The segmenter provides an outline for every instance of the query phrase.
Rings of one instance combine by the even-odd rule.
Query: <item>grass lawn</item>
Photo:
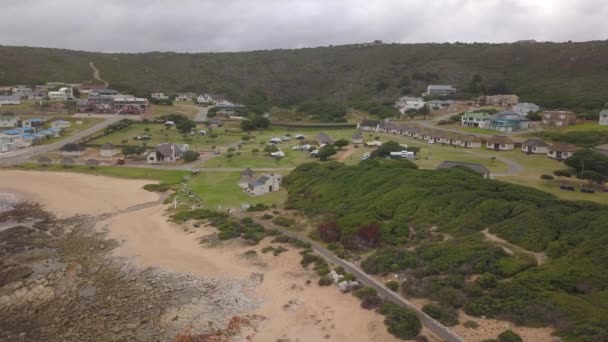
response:
[[[198,112],[197,107],[196,109],[192,103],[192,105],[174,104],[173,106],[155,105],[151,105],[151,112],[153,117],[157,117],[163,115],[173,113],[177,113],[184,114],[192,118],[194,118]]]
[[[164,170],[145,168],[124,167],[116,166],[100,166],[94,169],[81,165],[77,165],[67,168],[55,164],[44,167],[37,163],[25,163],[11,169],[28,170],[33,170],[55,172],[69,172],[82,173],[94,175],[131,179],[140,179],[156,181],[167,184],[176,184],[180,183],[183,177],[192,174],[188,171]]]
[[[604,192],[597,192],[593,194],[581,193],[579,190],[579,180],[572,178],[565,180],[567,182],[575,186],[576,191],[567,191],[559,189],[559,184],[562,180],[545,181],[540,179],[538,174],[524,174],[523,175],[500,177],[499,180],[535,188],[552,194],[562,199],[571,200],[582,200],[595,202],[603,204],[608,204],[608,193]]]
[[[248,203],[252,204],[263,203],[269,205],[275,204],[280,205],[287,199],[287,193],[285,189],[260,196],[251,196],[243,191],[238,184],[241,179],[240,172],[202,172],[197,176],[192,178],[189,184],[192,191],[198,195],[202,200],[203,205],[211,209],[217,209],[221,206],[222,209],[231,208],[240,208],[243,203]]]
[[[478,163],[487,167],[494,173],[505,172],[509,167],[504,163],[497,160],[493,160],[489,157],[496,155],[502,155],[502,153],[482,149],[468,149],[438,144],[434,144],[430,145],[422,141],[399,135],[383,134],[385,133],[375,134],[364,134],[364,140],[370,140],[379,135],[381,142],[386,142],[390,140],[406,144],[413,147],[419,147],[421,151],[417,154],[420,159],[413,161],[422,168],[427,169],[435,169],[441,162],[446,160],[473,163]],[[477,156],[471,153],[480,153],[488,157]],[[362,148],[368,152],[374,149]]]
[[[592,122],[587,122],[583,124],[574,125],[561,127],[560,128],[554,127],[546,128],[545,131],[550,132],[558,132],[562,133],[571,132],[592,131],[599,132],[604,131],[608,131],[608,126],[600,126],[596,120]]]

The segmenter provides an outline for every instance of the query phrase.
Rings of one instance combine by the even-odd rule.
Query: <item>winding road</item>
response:
[[[355,275],[358,281],[364,285],[374,288],[381,297],[394,303],[408,308],[414,311],[419,318],[423,326],[427,328],[434,334],[443,340],[450,342],[463,342],[465,340],[434,319],[423,312],[410,302],[393,291],[389,289],[383,284],[367,274],[357,266],[349,262],[339,258],[320,244],[304,235],[287,229],[270,222],[257,219],[240,211],[235,211],[230,214],[238,218],[251,217],[255,221],[269,229],[275,229],[288,236],[296,238],[302,241],[310,243],[313,250],[324,258],[329,262],[342,267],[347,271]]]

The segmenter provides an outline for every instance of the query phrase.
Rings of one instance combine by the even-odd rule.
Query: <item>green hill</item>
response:
[[[300,165],[283,180],[289,194],[286,207],[324,221],[318,228],[319,238],[350,250],[375,250],[360,264],[365,271],[372,274],[404,273],[407,280],[402,284],[402,291],[408,296],[429,298],[450,309],[463,308],[468,314],[503,319],[530,326],[552,325],[564,336],[573,341],[608,341],[608,255],[605,246],[608,241],[608,207],[590,203],[559,200],[549,194],[526,187],[485,179],[467,169],[419,170],[409,161],[363,161],[355,167],[334,162],[325,164],[311,163]],[[509,253],[483,237],[485,229],[503,239],[528,251],[542,253],[548,257],[546,263],[529,259],[530,252],[522,254],[512,248]],[[465,281],[476,277],[484,278],[475,282]],[[436,232],[449,234],[447,239]]]
[[[93,60],[103,76],[113,87],[139,94],[160,91],[169,93],[183,91],[204,92],[223,92],[242,100],[254,90],[261,90],[278,105],[289,105],[319,98],[336,103],[367,101],[371,99],[392,101],[401,94],[419,94],[428,83],[450,83],[461,90],[461,96],[470,96],[469,92],[514,92],[520,95],[522,101],[532,101],[547,107],[565,107],[596,110],[608,101],[608,41],[577,43],[491,44],[389,44],[374,46],[349,45],[288,50],[279,50],[224,53],[185,53],[155,52],[135,54],[112,54],[29,47],[0,47],[0,84],[31,83],[46,81],[87,82],[93,77],[88,63]],[[481,75],[481,81],[471,84],[474,75]]]

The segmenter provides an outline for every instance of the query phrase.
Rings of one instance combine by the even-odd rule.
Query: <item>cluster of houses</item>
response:
[[[11,114],[2,114],[0,117],[0,128],[7,128],[0,131],[0,152],[8,152],[33,145],[38,141],[60,136],[61,131],[65,128],[70,127],[71,123],[61,119],[54,121],[46,126],[46,120],[39,118],[32,118],[21,120],[15,115]]]
[[[483,112],[466,112],[461,118],[461,126],[476,127],[504,132],[514,132],[527,129],[531,127],[531,122],[526,116],[527,112],[519,110],[509,109],[493,115]],[[546,126],[552,126],[559,127],[573,125],[577,123],[576,113],[569,111],[541,111],[542,124]],[[532,108],[533,104],[526,104],[528,108]]]
[[[145,98],[139,98],[128,95],[120,94],[115,90],[102,88],[100,89],[91,89],[88,93],[88,97],[85,99],[78,99],[76,102],[76,108],[78,112],[85,113],[118,114],[125,114],[136,115],[143,114],[149,106],[149,101]]]
[[[529,139],[520,144],[509,137],[501,135],[496,135],[491,137],[485,138],[470,134],[462,134],[438,130],[433,130],[412,126],[396,124],[384,121],[364,120],[357,125],[358,132],[355,132],[350,140],[355,144],[359,144],[363,142],[362,132],[388,133],[406,136],[424,141],[430,144],[440,144],[468,148],[484,148],[496,151],[509,151],[521,147],[521,152],[529,154],[546,154],[549,158],[559,160],[567,159],[577,150],[576,146],[570,144],[558,143],[550,145],[539,139]]]

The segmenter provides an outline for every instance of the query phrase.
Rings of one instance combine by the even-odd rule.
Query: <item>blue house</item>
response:
[[[513,132],[529,128],[529,120],[522,116],[511,110],[507,110],[493,115],[487,125],[487,128],[490,129],[502,132]]]

